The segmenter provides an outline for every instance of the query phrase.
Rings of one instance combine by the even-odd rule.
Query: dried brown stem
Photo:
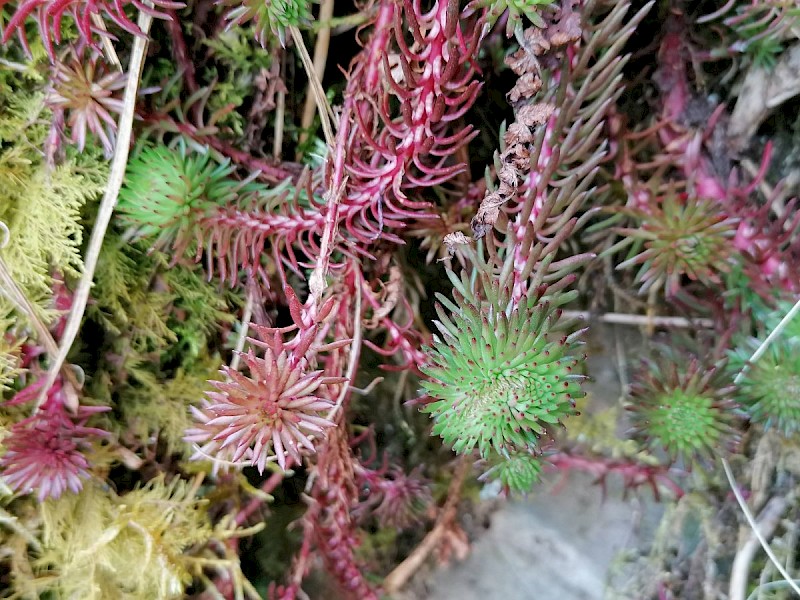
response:
[[[429,555],[435,550],[449,526],[456,516],[456,509],[461,496],[461,490],[467,475],[472,467],[472,459],[468,456],[462,456],[448,490],[447,500],[441,510],[434,527],[408,557],[392,571],[384,580],[383,590],[388,594],[396,593],[406,584],[425,562]]]
[[[331,36],[330,26],[322,26],[317,32],[314,52],[313,65],[314,71],[320,81],[323,77],[326,66]],[[298,145],[302,145],[308,136],[307,130],[311,127],[316,109],[316,101],[310,82],[301,119],[301,132]],[[320,9],[319,20],[323,23],[329,23],[334,11],[334,0],[323,0]],[[299,154],[296,159],[300,159]]]

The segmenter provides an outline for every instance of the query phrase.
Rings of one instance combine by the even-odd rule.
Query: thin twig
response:
[[[775,328],[759,346],[747,362],[740,372],[734,379],[734,384],[738,384],[744,376],[751,365],[757,362],[766,351],[775,338],[779,336],[787,326],[800,311],[800,299],[798,299],[794,305],[787,313]]]
[[[28,66],[24,64],[6,60],[7,59],[0,58],[0,65],[12,70],[24,73],[28,71]]]
[[[326,280],[330,264],[330,257],[333,251],[333,244],[338,233],[339,215],[338,211],[341,199],[345,194],[346,178],[338,188],[331,186],[326,193],[326,210],[324,228],[320,244],[319,252],[315,266],[309,279],[309,289],[312,297],[317,306],[321,305],[323,293],[327,285]]]
[[[333,35],[338,35],[359,26],[368,21],[373,17],[376,9],[372,8],[363,10],[353,14],[340,17],[336,17],[325,20],[319,19],[314,21],[311,25],[312,31],[317,31],[327,28],[332,30]]]
[[[106,59],[109,62],[121,73],[123,69],[121,62],[111,42],[105,23],[102,18],[98,13],[92,13],[91,16],[93,23],[103,34],[101,37],[101,42]]]
[[[285,90],[282,88],[277,91],[277,97],[275,113],[275,127],[273,149],[273,157],[275,161],[280,161],[282,154],[283,140],[283,136],[285,124],[285,102],[286,94]]]
[[[361,312],[362,302],[361,285],[355,285],[355,295],[354,329],[348,361],[348,367],[346,375],[347,381],[342,384],[342,388],[337,398],[336,404],[330,409],[326,416],[327,421],[331,421],[343,404],[354,378],[362,342],[362,333]]]
[[[331,30],[329,26],[320,28],[317,33],[314,52],[313,67],[319,81],[323,78],[327,62],[329,46],[331,37]],[[315,95],[312,88],[312,83],[309,81],[309,88],[306,97],[301,120],[301,132],[298,145],[302,145],[308,136],[308,130],[312,125],[316,107]],[[323,22],[329,22],[333,15],[334,7],[334,0],[323,0],[320,9],[319,20]],[[300,160],[299,155],[295,160]]]
[[[800,589],[775,555],[761,531],[749,507],[745,501],[737,484],[728,461],[722,456],[721,461],[727,480],[744,515],[756,538],[773,564],[792,590],[800,596]],[[774,339],[780,335],[788,324],[800,311],[800,300],[799,298],[775,328],[759,346],[739,373],[734,379],[734,384],[738,384],[744,376],[747,370],[760,359]],[[740,600],[746,598],[746,577],[744,582],[740,582],[741,575],[733,571],[730,584],[729,593],[730,598]]]
[[[61,340],[58,353],[50,365],[44,385],[37,401],[37,408],[43,403],[61,368],[65,361],[79,330],[89,296],[95,270],[107,228],[111,218],[124,177],[129,153],[135,105],[148,42],[148,34],[153,17],[146,12],[140,11],[137,22],[142,35],[137,35],[134,39],[123,102],[123,107],[118,124],[117,141],[105,193],[100,205],[84,261],[83,273],[73,298],[73,302]],[[152,7],[150,0],[144,0],[147,6]]]
[[[759,530],[765,538],[771,537],[777,527],[788,504],[787,498],[782,497],[775,497],[770,500],[760,514],[755,527],[750,536],[737,552],[732,566],[729,590],[729,600],[744,600],[745,598],[750,571],[750,566],[759,546],[759,540],[755,532]]]
[[[340,201],[345,193],[347,184],[346,163],[351,132],[350,127],[351,119],[354,112],[355,100],[353,96],[346,96],[344,102],[337,128],[335,145],[331,146],[332,157],[328,159],[331,165],[326,183],[325,199],[326,203],[325,220],[318,253],[312,273],[308,280],[311,297],[318,308],[321,304],[323,293],[327,284],[326,280],[330,264],[330,260],[336,238],[338,234]]]
[[[588,311],[576,311],[566,310],[562,313],[565,318],[580,318],[588,321],[594,320],[606,323],[639,326],[672,327],[679,328],[713,328],[714,324],[711,319],[688,319],[683,317],[638,315],[632,314],[610,312],[599,314],[595,314]]]
[[[742,495],[736,482],[727,459],[723,458],[721,460],[725,474],[736,499],[754,535],[777,570],[792,589],[800,596],[800,589],[775,555],[760,528]],[[743,600],[746,596],[747,577],[741,580],[742,574],[737,570],[733,570],[731,578],[729,592],[729,599],[734,600]]]
[[[757,597],[760,598],[762,593],[781,589],[789,586],[789,583],[783,580],[778,580],[760,585],[748,596],[747,600],[755,600]],[[800,579],[795,579],[793,583],[800,584]]]
[[[406,559],[390,572],[384,580],[383,589],[388,594],[393,594],[400,590],[424,563],[429,555],[438,545],[456,515],[456,509],[461,496],[461,489],[467,474],[472,466],[472,460],[466,455],[461,457],[460,463],[448,489],[447,499],[440,513],[435,526],[425,537],[422,541]]]
[[[240,356],[244,348],[249,329],[249,325],[252,319],[253,308],[254,304],[254,294],[252,290],[248,290],[241,323],[241,328],[237,340],[234,353],[229,367],[234,371],[238,370],[240,360]]]
[[[384,377],[378,376],[373,379],[365,388],[358,388],[351,385],[350,388],[351,391],[361,396],[366,396],[370,394],[378,385],[384,381]],[[403,371],[403,374],[407,373],[407,371]]]
[[[50,357],[58,355],[58,345],[45,325],[36,313],[35,308],[22,289],[18,286],[4,260],[0,254],[0,294],[6,297],[19,312],[27,317],[35,332],[38,340],[44,347]],[[65,365],[61,369],[68,385],[64,389],[67,407],[74,412],[78,407],[78,391],[82,386],[76,377],[72,369]],[[5,244],[0,243],[0,248]]]
[[[309,79],[309,83],[315,97],[321,120],[323,131],[328,145],[332,148],[334,144],[334,131],[332,123],[335,123],[336,118],[324,92],[320,80],[315,71],[314,66],[303,41],[302,35],[296,26],[290,26],[289,29],[307,75]]]

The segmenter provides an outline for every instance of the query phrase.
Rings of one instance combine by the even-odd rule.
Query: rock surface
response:
[[[620,490],[609,489],[606,499],[589,476],[571,475],[563,487],[555,483],[531,498],[506,504],[492,515],[490,528],[475,542],[470,555],[464,562],[439,571],[428,585],[427,600],[545,600],[591,600],[604,598],[606,574],[615,556],[625,548],[634,548],[651,538],[660,516],[661,509],[643,493],[639,498],[622,499]]]

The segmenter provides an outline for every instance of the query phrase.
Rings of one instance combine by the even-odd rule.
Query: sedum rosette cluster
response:
[[[667,296],[675,295],[686,281],[699,281],[706,285],[721,284],[721,275],[730,272],[734,253],[733,239],[736,232],[737,220],[724,212],[718,203],[711,200],[686,198],[670,193],[664,197],[662,203],[649,206],[647,210],[627,210],[637,222],[636,227],[618,229],[618,233],[626,236],[609,253],[631,245],[635,250],[631,251],[632,256],[617,265],[618,270],[639,266],[636,277],[643,293],[662,289]]]
[[[746,338],[739,341],[735,350],[730,353],[729,371],[732,376],[742,375],[737,378],[737,398],[746,412],[751,422],[760,424],[767,428],[775,428],[783,435],[789,437],[800,431],[800,317],[796,316],[785,324],[780,336],[773,340],[767,350],[756,359],[752,359],[766,333],[759,333],[759,338]],[[775,310],[755,311],[754,320],[763,324],[765,331],[773,331],[791,308],[791,303],[781,302]]]
[[[682,459],[687,463],[708,461],[725,448],[732,448],[738,441],[738,433],[734,426],[737,420],[736,405],[732,399],[733,387],[719,367],[706,367],[695,357],[688,358],[665,350],[662,356],[644,361],[642,368],[632,383],[629,392],[631,404],[627,407],[631,410],[634,433],[647,441],[651,448],[664,450],[672,460]]]
[[[531,454],[519,453],[500,460],[484,473],[481,479],[499,482],[503,491],[507,492],[526,492],[539,482],[544,464],[543,460],[539,457]]]
[[[574,400],[582,395],[580,366],[584,356],[577,353],[579,332],[566,335],[558,307],[572,299],[572,293],[546,297],[544,287],[515,301],[509,289],[499,289],[491,283],[484,284],[481,296],[471,292],[468,281],[459,281],[451,275],[456,287],[454,303],[439,294],[437,327],[442,337],[435,336],[433,346],[427,349],[429,362],[421,369],[430,379],[422,384],[425,391],[433,400],[422,408],[434,419],[433,433],[440,436],[458,453],[468,453],[476,449],[483,458],[498,456],[510,459],[515,453],[540,452],[540,438],[546,434],[548,427],[559,424],[563,418],[575,413]]]
[[[213,382],[217,390],[208,393],[208,398],[201,408],[192,408],[198,425],[187,432],[186,441],[202,444],[198,452],[200,456],[215,455],[235,463],[252,463],[263,473],[269,458],[272,454],[282,469],[286,469],[290,460],[296,464],[302,463],[301,451],[314,452],[314,446],[310,436],[319,436],[334,424],[323,415],[334,406],[333,402],[318,393],[323,386],[340,383],[342,379],[323,376],[323,371],[307,371],[303,361],[293,363],[291,355],[284,351],[276,354],[268,347],[263,358],[257,357],[252,350],[240,355],[249,371],[249,377],[226,366],[223,371],[227,381]]]

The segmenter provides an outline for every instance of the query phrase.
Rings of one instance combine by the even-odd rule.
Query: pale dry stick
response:
[[[230,364],[230,368],[235,371],[237,370],[240,362],[240,356],[243,351],[252,317],[254,301],[254,293],[249,289],[247,295],[241,323],[241,329],[238,336],[233,356]]]
[[[722,456],[721,461],[727,480],[742,511],[747,521],[758,541],[773,564],[792,590],[800,597],[800,589],[775,555],[764,536],[761,532],[749,507],[743,497],[727,460]],[[734,379],[734,384],[738,384],[744,376],[750,365],[756,363],[766,351],[769,346],[783,331],[788,324],[800,311],[800,298],[756,350],[739,373]],[[729,588],[729,600],[744,600],[746,596],[746,589],[747,579],[742,580],[741,572],[733,571],[731,577]]]
[[[277,97],[275,113],[275,127],[273,149],[273,156],[276,161],[281,159],[283,142],[285,111],[285,103],[286,93],[282,87],[277,93]]]
[[[273,158],[277,161],[281,160],[285,123],[285,102],[286,96],[285,85],[278,85],[277,98],[275,112],[275,127],[273,145]],[[281,53],[281,63],[278,76],[285,71],[286,61],[286,54],[285,51]]]
[[[736,377],[735,376],[733,384],[738,384],[744,376],[750,365],[754,364],[761,358],[768,348],[771,343],[782,333],[785,328],[794,318],[800,311],[800,299],[798,299],[791,309],[787,313],[775,328],[759,346]]]
[[[326,67],[331,36],[331,31],[330,26],[323,26],[317,32],[317,36],[314,50],[313,67],[319,81],[323,78]],[[308,136],[307,131],[311,126],[315,112],[316,106],[315,96],[313,92],[311,82],[309,82],[309,88],[306,97],[301,120],[301,132],[299,140],[301,146]],[[323,0],[320,9],[319,20],[324,23],[329,22],[333,15],[334,7],[334,0]],[[296,159],[299,160],[301,157],[297,155]]]
[[[355,312],[353,337],[350,343],[351,345],[348,362],[348,366],[346,375],[347,381],[343,383],[335,405],[329,410],[326,416],[326,420],[330,421],[341,408],[355,376],[355,372],[357,365],[362,339],[362,332],[361,313],[362,303],[361,286],[356,284]]]
[[[351,385],[350,388],[351,391],[361,396],[366,396],[370,394],[378,385],[384,381],[384,377],[378,376],[373,379],[365,388],[358,388]]]
[[[344,154],[343,145],[346,141],[349,131],[348,121],[349,115],[345,109],[343,125],[339,126],[325,95],[299,31],[296,26],[290,26],[289,30],[295,42],[314,94],[324,133],[329,149],[335,152],[332,181],[326,193],[326,207],[325,224],[320,244],[319,255],[309,280],[309,288],[311,296],[316,306],[320,306],[326,283],[333,243],[338,233],[338,210],[341,198],[345,191],[347,179],[344,175]],[[336,149],[332,121],[336,126],[341,145]]]
[[[108,35],[101,35],[101,41],[106,58],[119,72],[123,72],[123,67]],[[107,29],[105,23],[100,15],[96,13],[92,13],[91,16],[93,22],[96,27],[105,34],[107,34]]]
[[[24,73],[28,71],[28,67],[24,64],[6,60],[7,59],[0,58],[0,65],[12,70]]]
[[[723,458],[721,460],[727,479],[739,505],[757,541],[762,547],[772,563],[790,587],[800,596],[800,588],[791,577],[772,550],[742,495],[737,485],[728,461]],[[734,561],[729,588],[729,600],[745,600],[748,580],[749,566],[752,556],[743,556],[739,564],[736,563],[744,549],[740,549]],[[767,531],[767,536],[772,532]]]
[[[562,314],[565,318],[580,318],[586,320],[594,320],[611,324],[638,326],[672,327],[679,328],[713,328],[713,321],[710,319],[689,319],[682,317],[637,315],[631,314],[611,312],[600,314],[594,314],[588,311],[584,311],[564,310]]]
[[[145,12],[140,11],[137,22],[141,35],[134,38],[126,85],[123,100],[123,109],[119,119],[116,145],[105,192],[100,205],[84,261],[84,269],[73,298],[73,302],[61,340],[58,353],[51,363],[44,385],[37,401],[37,408],[42,404],[59,371],[64,363],[78,333],[87,303],[104,237],[112,216],[123,181],[129,153],[135,105],[148,42],[148,34],[153,17]],[[145,0],[145,4],[152,8],[151,0]]]
[[[305,70],[309,80],[309,84],[315,98],[319,113],[324,134],[328,145],[332,148],[334,144],[334,132],[332,123],[335,124],[336,118],[324,92],[320,79],[315,72],[314,67],[300,32],[296,26],[292,25],[289,29],[296,46]]]
[[[760,585],[748,596],[747,600],[757,600],[762,598],[762,593],[772,591],[780,590],[789,586],[783,579],[771,582],[765,583]],[[800,579],[798,579],[793,582],[800,584]]]
[[[626,391],[629,389],[628,366],[627,355],[625,350],[617,327],[613,327],[612,330],[616,360],[616,369],[620,387],[620,393],[616,402],[620,408],[624,408]],[[618,297],[614,296],[613,305],[615,309],[619,306],[620,302]],[[582,319],[586,319],[584,316]]]
[[[434,527],[407,558],[387,575],[383,583],[383,589],[388,594],[397,593],[425,562],[430,554],[435,550],[453,519],[455,519],[461,488],[472,463],[469,456],[463,456],[449,487],[447,498]]]
[[[611,329],[614,342],[616,372],[619,382],[619,386],[620,393],[617,399],[617,403],[620,408],[624,408],[626,400],[626,396],[630,383],[628,375],[629,371],[628,359],[625,348],[618,329],[615,327]]]
[[[797,547],[798,537],[800,537],[800,526],[797,522],[791,521],[787,523],[784,521],[788,534],[785,540],[785,547],[788,549],[786,559],[784,565],[787,571],[790,571],[794,569],[796,563],[797,553]]]
[[[646,313],[649,320],[645,330],[648,337],[653,337],[655,333],[655,326],[651,320],[655,317],[657,298],[657,288],[654,287],[650,289],[648,296]]]
[[[737,600],[736,589],[741,591],[738,600],[744,600],[750,573],[750,566],[760,545],[754,529],[750,536],[737,552],[731,569],[730,590],[730,600]],[[775,531],[788,504],[787,498],[782,497],[774,497],[769,501],[761,512],[757,520],[756,527],[765,537],[770,537]]]
[[[311,28],[314,32],[326,28],[330,28],[334,36],[344,33],[363,24],[369,20],[375,12],[375,8],[374,8],[355,13],[350,15],[338,17],[333,17],[325,21],[318,19],[312,23]]]
[[[7,298],[19,312],[27,316],[36,334],[38,340],[44,347],[50,357],[56,356],[58,352],[58,346],[48,329],[38,316],[33,305],[22,290],[14,280],[2,256],[0,256],[0,293]],[[73,412],[77,411],[79,402],[78,393],[82,386],[71,369],[65,366],[61,369],[68,384],[65,388],[66,402],[67,407]],[[0,242],[0,249],[4,244]],[[0,222],[4,229],[4,224]]]

